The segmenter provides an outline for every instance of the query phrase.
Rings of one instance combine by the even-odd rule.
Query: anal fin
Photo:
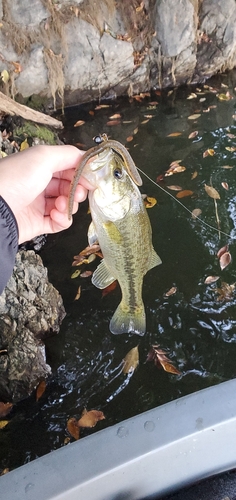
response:
[[[103,259],[94,272],[92,276],[92,282],[97,288],[102,289],[106,288],[108,286],[116,280],[111,274],[104,261]]]

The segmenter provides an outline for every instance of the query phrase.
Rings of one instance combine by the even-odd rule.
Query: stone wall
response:
[[[36,94],[58,99],[58,105],[65,94],[66,103],[78,103],[104,97],[113,97],[117,95],[137,93],[157,88],[201,82],[219,71],[233,68],[236,63],[236,0],[130,0],[126,2],[111,0],[45,0],[0,0],[0,71],[6,69],[10,77],[7,83],[2,82],[2,91],[12,95],[21,94],[24,98]]]

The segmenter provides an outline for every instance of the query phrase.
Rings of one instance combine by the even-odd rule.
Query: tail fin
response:
[[[145,313],[144,306],[140,307],[138,311],[133,310],[131,311],[124,311],[120,304],[116,310],[110,322],[110,330],[113,334],[132,333],[142,336],[145,334],[146,328],[146,317]]]

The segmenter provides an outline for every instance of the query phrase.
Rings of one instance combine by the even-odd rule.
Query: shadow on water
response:
[[[147,317],[147,332],[144,337],[130,336],[113,336],[109,331],[109,321],[120,299],[120,292],[118,288],[105,297],[91,283],[90,278],[71,279],[73,257],[87,245],[87,230],[90,220],[87,203],[82,204],[72,226],[68,231],[49,237],[41,253],[44,263],[48,268],[50,280],[62,295],[67,313],[58,336],[46,340],[47,360],[53,369],[43,397],[36,403],[33,396],[17,406],[12,415],[12,421],[1,434],[0,458],[1,466],[13,468],[64,445],[67,436],[66,423],[69,417],[79,417],[84,408],[102,410],[106,417],[94,429],[82,430],[82,436],[118,422],[144,411],[195,391],[235,377],[236,325],[235,293],[223,300],[219,300],[222,283],[234,284],[236,280],[235,255],[236,220],[235,213],[236,182],[235,169],[236,145],[235,86],[233,73],[229,77],[216,78],[211,84],[213,88],[187,88],[143,98],[139,101],[119,100],[99,109],[93,104],[66,110],[63,140],[72,144],[84,144],[85,149],[92,146],[92,137],[102,132],[127,145],[136,164],[154,180],[165,173],[173,160],[180,160],[186,171],[164,178],[161,185],[175,197],[177,193],[167,187],[178,184],[184,190],[193,190],[193,195],[180,200],[191,211],[199,207],[202,211],[200,217],[210,225],[216,226],[214,200],[207,195],[203,185],[212,185],[221,193],[217,205],[221,229],[231,236],[222,236],[195,220],[171,198],[143,176],[142,192],[156,198],[158,202],[149,212],[153,231],[153,244],[163,263],[149,272],[144,279],[143,294]],[[169,373],[146,361],[151,345],[158,345],[167,351],[168,357],[181,373],[177,375]],[[123,375],[123,359],[129,350],[139,345],[139,366],[132,375]],[[216,256],[218,249],[228,243],[233,262],[222,271]],[[113,126],[107,124],[115,113],[121,115],[120,124]],[[208,285],[204,283],[206,276],[220,276],[218,281]],[[233,99],[220,101],[216,94],[229,92]],[[214,148],[215,155],[203,158],[203,152]],[[168,297],[165,292],[176,286],[176,293]],[[86,121],[82,127],[73,127],[78,119]],[[81,295],[80,300],[73,300],[80,285]],[[199,132],[190,140],[189,134],[194,131]],[[195,120],[188,117],[194,114],[200,115]],[[89,268],[93,270],[98,263],[92,263]],[[228,184],[228,190],[222,186],[222,182]],[[228,84],[229,88],[221,87],[221,83]],[[187,99],[194,91],[195,97]],[[126,137],[134,137],[128,143]],[[181,135],[169,136],[177,132]]]

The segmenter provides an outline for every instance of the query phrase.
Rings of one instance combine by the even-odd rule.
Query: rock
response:
[[[58,333],[62,321],[65,315],[62,299],[53,286],[48,282],[47,271],[43,265],[40,257],[32,250],[28,251],[23,250],[17,253],[13,274],[0,298],[0,400],[16,402],[28,396],[41,380],[46,378],[51,371],[50,366],[46,363],[45,348],[42,340],[53,333]]]

